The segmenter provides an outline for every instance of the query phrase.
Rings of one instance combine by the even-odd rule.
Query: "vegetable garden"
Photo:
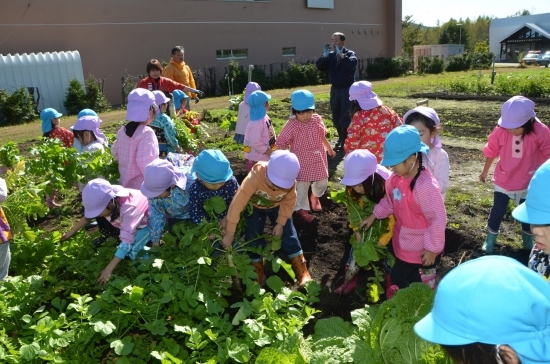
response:
[[[344,280],[343,268],[352,234],[344,195],[337,181],[342,153],[329,160],[332,194],[322,198],[323,210],[311,225],[296,217],[294,221],[313,279],[302,291],[295,289],[292,271],[286,262],[267,246],[264,252],[268,261],[266,287],[259,288],[254,271],[245,253],[246,241],[233,251],[223,252],[215,258],[209,235],[220,233],[216,223],[179,224],[173,234],[165,234],[163,247],[152,249],[140,259],[121,263],[106,287],[93,283],[98,273],[112,255],[116,243],[113,239],[97,249],[90,243],[98,233],[82,231],[68,241],[60,243],[61,233],[81,214],[80,200],[73,183],[101,176],[115,182],[118,171],[109,153],[77,156],[71,149],[64,149],[55,141],[32,143],[28,152],[12,142],[0,147],[0,164],[11,167],[4,175],[9,187],[9,197],[3,206],[16,236],[12,245],[12,261],[9,278],[0,285],[0,361],[8,363],[64,362],[69,363],[341,363],[450,363],[439,347],[421,340],[412,331],[413,325],[430,310],[434,292],[426,286],[418,284],[399,291],[393,299],[384,302],[376,272],[378,255],[368,248],[355,258],[360,266],[372,266],[360,274],[358,290],[349,296],[338,296],[331,292]],[[448,194],[449,219],[445,252],[438,275],[442,276],[455,265],[480,254],[478,239],[482,227],[467,225],[479,215],[483,220],[489,207],[484,205],[485,191],[470,194],[471,174],[483,160],[474,139],[484,137],[496,122],[499,109],[496,102],[483,111],[478,103],[465,111],[464,104],[435,106],[442,119],[448,122],[443,139],[451,160],[453,186]],[[178,125],[178,137],[187,150],[196,150],[199,141],[208,147],[222,148],[231,162],[234,173],[239,182],[247,175],[241,153],[233,147],[227,129],[234,115],[226,111],[213,111],[198,128],[182,119]],[[63,195],[63,207],[50,211],[44,206],[43,195],[54,188]],[[284,99],[273,103],[271,112],[279,129],[288,114],[288,102]],[[401,114],[413,105],[414,100],[385,97],[383,101]],[[329,126],[328,101],[319,101],[316,108]],[[508,255],[520,254],[513,241],[499,250]],[[208,202],[206,208],[213,211],[225,207],[215,199]],[[550,108],[536,111],[543,121],[548,119]],[[242,282],[242,293],[235,288],[235,281]]]

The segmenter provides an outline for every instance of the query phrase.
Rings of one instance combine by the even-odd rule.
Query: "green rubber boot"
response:
[[[487,238],[486,239],[482,246],[482,251],[489,254],[492,254],[494,250],[494,246],[498,235],[498,233],[496,233],[488,232]]]
[[[527,233],[522,230],[521,234],[522,238],[523,245],[523,249],[532,250],[533,246],[533,235]]]

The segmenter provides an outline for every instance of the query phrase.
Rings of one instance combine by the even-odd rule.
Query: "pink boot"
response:
[[[390,275],[389,273],[385,273],[385,285],[386,295],[386,299],[391,299],[395,294],[399,288],[398,286],[393,284],[391,281]]]
[[[355,275],[355,276],[351,278],[348,282],[345,282],[334,291],[336,294],[343,295],[348,295],[356,288],[358,279],[358,274]],[[349,266],[345,266],[345,271],[347,271]]]
[[[316,196],[312,193],[310,196],[310,200],[311,208],[313,211],[318,212],[322,211],[322,207],[320,202],[319,197]]]
[[[432,269],[420,269],[420,275],[423,283],[427,285],[434,290],[435,290],[436,286],[436,277],[437,277],[436,273],[436,269]]]

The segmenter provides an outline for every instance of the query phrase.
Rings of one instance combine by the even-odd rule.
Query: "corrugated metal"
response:
[[[489,31],[489,39],[490,51],[494,53],[498,59],[500,52],[500,42],[520,27],[528,23],[533,23],[545,31],[549,32],[550,28],[550,13],[541,14],[497,19],[492,19]]]
[[[82,65],[80,55],[78,51],[66,51],[64,52],[54,52],[7,55],[0,55],[0,89],[4,89],[11,92],[22,86],[29,87],[38,87],[41,96],[38,107],[39,111],[50,106],[61,112],[66,113],[63,104],[71,78],[75,78],[84,86],[84,78]]]

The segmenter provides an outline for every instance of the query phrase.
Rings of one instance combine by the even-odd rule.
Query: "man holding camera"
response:
[[[349,113],[350,108],[349,89],[355,80],[355,73],[357,65],[357,59],[355,53],[351,50],[345,48],[345,34],[337,32],[332,35],[331,43],[325,45],[323,55],[317,60],[316,65],[320,71],[328,71],[329,77],[329,81],[331,84],[330,103],[332,114],[332,118],[334,126],[337,130],[338,136],[338,141],[333,149],[336,151],[342,150],[347,134],[347,129],[351,121]]]

